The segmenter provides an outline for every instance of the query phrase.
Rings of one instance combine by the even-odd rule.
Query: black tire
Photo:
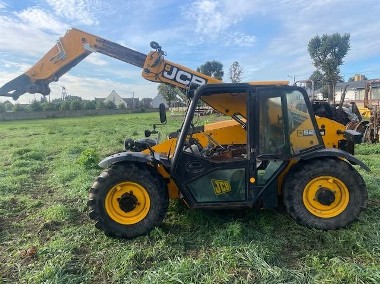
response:
[[[128,238],[132,238],[147,234],[155,227],[159,226],[162,222],[166,214],[168,206],[168,192],[164,180],[144,165],[137,166],[136,164],[129,163],[127,164],[115,164],[101,173],[94,183],[90,190],[88,203],[89,209],[89,217],[96,222],[95,226],[109,236]]]
[[[321,158],[309,161],[300,162],[292,168],[286,177],[283,188],[283,201],[288,213],[299,223],[306,226],[325,230],[341,228],[346,226],[358,218],[361,212],[366,206],[368,195],[365,183],[360,174],[348,163],[342,160],[333,158]]]

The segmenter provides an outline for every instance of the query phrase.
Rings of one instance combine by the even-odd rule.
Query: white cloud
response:
[[[1,25],[0,26],[0,52],[5,52],[13,54],[19,54],[21,58],[25,58],[28,56],[39,56],[52,47],[59,35],[61,35],[69,26],[65,23],[60,21],[52,14],[45,10],[35,7],[31,7],[20,11],[7,11],[0,16]]]
[[[216,1],[202,0],[204,1],[198,1],[194,3],[194,9],[189,9],[185,15],[189,20],[195,20],[196,24],[195,27],[195,31],[204,34],[210,33],[211,34],[220,32],[224,30],[229,26],[228,22],[223,20],[223,16],[221,12],[217,10],[218,6]]]
[[[246,47],[253,46],[256,42],[256,37],[254,36],[248,35],[242,32],[234,32],[232,33],[227,33],[225,37],[225,45],[230,46],[235,46]]]
[[[110,13],[111,7],[107,3],[100,0],[46,0],[47,4],[51,6],[55,13],[68,20],[74,21],[81,24],[88,25],[98,25],[99,21],[97,18],[98,14],[105,14]],[[113,9],[117,9],[117,7],[112,7]]]
[[[92,53],[92,54],[85,58],[84,61],[94,65],[101,66],[106,66],[108,65],[108,61],[105,60],[103,55],[96,53]]]
[[[211,35],[220,33],[233,26],[248,16],[257,12],[256,1],[240,0],[231,1],[227,0],[218,1],[214,0],[198,0],[183,7],[183,14],[185,18],[195,22],[195,28],[197,32]]]
[[[22,22],[19,20],[4,16],[0,16],[0,22],[2,23],[0,26],[0,52],[4,52],[16,54],[19,54],[21,58],[25,58],[28,56],[37,56],[41,55],[41,53],[50,49],[51,45],[54,40],[55,36],[47,33],[34,27],[29,26],[26,22]]]
[[[246,17],[253,14],[257,11],[255,1],[241,0],[230,1],[228,0],[219,1],[211,0],[198,0],[184,6],[182,9],[183,16],[190,22],[195,23],[195,32],[206,38],[215,39],[219,38],[224,35],[226,31],[234,27]],[[253,40],[254,36],[247,35],[242,32],[234,31],[230,35],[234,36],[240,43],[244,42],[244,44]],[[243,35],[242,37],[237,37],[238,34]]]
[[[28,26],[31,31],[36,30],[44,30],[51,31],[55,33],[62,33],[68,29],[68,25],[57,20],[57,17],[45,11],[38,8],[28,8],[16,14],[20,21],[22,23]]]
[[[11,68],[15,70],[17,70],[17,72],[23,72],[29,68],[30,67],[29,64],[19,62],[8,60],[1,60],[0,62],[1,66],[5,67],[6,68]]]
[[[7,4],[2,1],[0,1],[0,10],[6,8],[7,6]]]

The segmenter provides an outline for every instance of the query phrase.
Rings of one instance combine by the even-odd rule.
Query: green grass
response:
[[[380,283],[380,187],[380,145],[360,145],[356,155],[371,167],[371,174],[360,170],[367,184],[369,192],[368,208],[362,214],[360,220],[345,229],[324,232],[299,226],[285,214],[273,210],[201,211],[189,210],[180,202],[172,201],[163,224],[148,235],[131,240],[110,239],[97,229],[87,216],[87,192],[100,170],[95,166],[98,159],[123,149],[123,141],[126,136],[135,138],[142,137],[145,129],[151,129],[151,124],[158,122],[158,114],[147,113],[109,116],[15,122],[5,122],[0,125],[1,146],[0,151],[0,282],[9,283],[338,283]],[[181,118],[169,118],[169,123],[159,128],[164,134],[179,129]],[[36,248],[36,253],[29,253],[32,247]]]

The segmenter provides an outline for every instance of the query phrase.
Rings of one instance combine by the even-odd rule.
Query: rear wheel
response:
[[[96,221],[96,227],[104,231],[107,235],[119,237],[133,238],[148,233],[155,227],[160,225],[167,211],[168,205],[168,194],[164,182],[157,176],[156,176],[144,166],[138,167],[134,164],[115,164],[101,173],[90,190],[88,203],[90,212],[89,215],[92,220]]]
[[[296,219],[299,223],[307,226],[326,230],[340,228],[345,226],[357,219],[361,211],[365,208],[367,200],[367,192],[365,182],[358,172],[349,164],[339,159],[328,158],[324,158],[297,164],[291,171],[286,178],[283,189],[284,204],[289,214]]]

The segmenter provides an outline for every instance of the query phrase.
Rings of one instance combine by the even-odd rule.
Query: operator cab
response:
[[[254,86],[250,84],[214,84],[200,87],[193,96],[178,139],[175,152],[171,162],[171,175],[175,180],[190,207],[220,207],[253,206],[262,201],[265,207],[273,207],[277,205],[277,181],[279,174],[289,163],[291,159],[315,149],[324,147],[306,92],[300,88],[292,86],[264,85]],[[233,121],[228,122],[222,121],[217,128],[206,129],[201,132],[194,130],[198,119],[194,111],[201,100],[222,114],[229,116]]]

